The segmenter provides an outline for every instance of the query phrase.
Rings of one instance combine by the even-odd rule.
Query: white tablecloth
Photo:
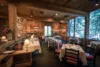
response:
[[[41,47],[39,41],[38,40],[36,41],[30,42],[28,46],[28,50],[39,50],[39,53],[42,53]],[[23,48],[26,50],[26,49],[25,45]]]
[[[90,44],[91,46],[91,44],[100,45],[100,41],[91,41]]]
[[[79,50],[79,56],[83,63],[83,65],[87,65],[86,56],[86,55],[83,49],[78,45],[72,45],[71,48],[69,44],[63,44],[62,48],[61,49],[59,57],[60,61],[62,61],[62,57],[64,57],[65,53],[65,48],[70,48],[68,49],[72,48],[71,49]]]
[[[37,40],[38,41],[34,41],[32,45],[31,43],[28,47],[30,47],[30,49],[35,49],[39,50],[39,53],[43,53],[42,52],[39,41]]]

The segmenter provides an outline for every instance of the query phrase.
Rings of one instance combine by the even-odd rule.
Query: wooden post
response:
[[[74,38],[75,36],[75,26],[76,22],[75,21],[75,17],[74,20]]]
[[[89,16],[86,16],[85,19],[85,23],[84,36],[84,45],[87,45],[88,40],[86,39],[88,39],[89,29]]]
[[[16,27],[17,17],[17,13],[16,6],[12,4],[9,4],[8,7],[9,20],[9,28],[13,31],[12,35],[13,33],[13,39],[17,40],[16,39],[17,37],[16,31]]]

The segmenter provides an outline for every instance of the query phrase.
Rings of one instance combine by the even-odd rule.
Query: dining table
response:
[[[82,48],[81,46],[73,44],[63,44],[60,51],[59,58],[61,62],[62,60],[62,59],[65,55],[65,48],[70,49],[79,50],[79,57],[81,60],[83,64],[83,65],[87,65],[86,54]]]

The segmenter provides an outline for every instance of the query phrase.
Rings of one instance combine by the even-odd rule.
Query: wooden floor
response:
[[[32,66],[29,67],[66,67],[64,63],[62,62],[58,62],[56,58],[55,60],[54,57],[53,51],[49,51],[49,50],[46,44],[45,45],[41,45],[42,51],[43,51],[42,54],[38,54],[38,51],[33,52],[33,61]],[[100,57],[97,57],[96,67],[100,67]],[[68,67],[69,67],[69,66],[68,65]]]

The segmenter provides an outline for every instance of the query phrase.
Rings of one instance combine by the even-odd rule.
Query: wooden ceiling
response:
[[[41,18],[45,20],[48,20],[48,18],[51,18],[59,22],[60,20],[64,20],[67,19],[67,20],[72,18],[77,16],[70,15],[64,12],[55,11],[46,9],[39,8],[30,6],[29,4],[19,4],[21,5],[16,5],[17,7],[17,14],[18,16],[22,16],[25,17],[25,16],[33,18]],[[24,12],[23,13],[23,11],[24,11]],[[57,14],[57,15],[56,16],[56,14]],[[54,22],[55,22],[55,21],[54,20]]]
[[[57,19],[62,19],[60,20],[64,19],[68,19],[67,20],[76,16],[77,15],[87,15],[85,14],[96,9],[100,8],[100,5],[96,6],[95,5],[94,3],[89,1],[90,0],[2,0],[2,1],[4,4],[3,6],[1,5],[0,6],[0,15],[8,15],[8,9],[7,5],[4,5],[10,3],[16,4],[15,5],[17,6],[18,14],[18,15],[25,16],[29,16],[34,15],[36,17],[44,17],[42,18],[49,17],[47,18],[51,17]],[[30,4],[32,5],[21,5],[23,4],[27,4],[25,3]],[[57,16],[55,16],[56,13],[60,14]],[[0,0],[0,3],[2,4],[1,2]],[[43,13],[40,12],[42,11]]]
[[[87,12],[89,12],[96,9],[100,8],[100,4],[99,6],[95,6],[95,4],[94,3],[89,1],[90,0],[9,0],[7,1],[15,3],[18,2],[16,3],[25,2],[32,2],[30,3],[38,2],[42,3],[53,4],[59,6],[65,7],[73,9],[82,11]],[[100,2],[99,1],[99,3],[100,3]]]
[[[44,9],[32,7],[33,8],[29,7],[31,8],[27,7],[23,7],[19,6],[21,7],[17,7],[17,14],[20,16],[25,16],[32,17],[36,17],[49,18],[56,18],[54,19],[58,18],[56,19],[61,19],[71,16],[69,15],[68,14],[63,12],[55,11]],[[23,13],[23,11],[24,11],[24,12]],[[57,14],[57,15],[56,16],[56,14]]]

